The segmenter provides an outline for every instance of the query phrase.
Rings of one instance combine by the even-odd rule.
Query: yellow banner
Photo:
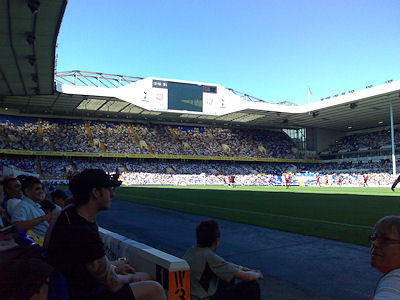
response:
[[[157,158],[168,159],[178,159],[181,157],[178,155],[169,155],[157,154],[156,156]]]
[[[130,158],[155,158],[155,155],[151,154],[136,154],[131,153],[127,154],[127,157]]]
[[[123,153],[104,153],[103,152],[102,157],[118,158],[126,158],[127,156],[127,154]]]
[[[228,157],[220,156],[222,157],[216,156],[212,156],[211,159],[214,160],[233,160],[233,157]]]
[[[2,153],[7,154],[24,155],[32,155],[34,154],[33,151],[29,150],[18,150],[6,149],[2,149]]]
[[[34,154],[40,156],[62,156],[64,155],[63,152],[49,151],[34,151]]]
[[[103,153],[81,152],[67,152],[45,151],[19,150],[7,149],[0,149],[0,153],[6,154],[17,155],[27,155],[50,156],[61,156],[84,157],[97,157],[120,158],[149,158],[172,159],[180,159],[203,160],[213,160],[226,161],[230,160],[237,161],[248,161],[271,162],[289,162],[297,163],[295,162],[308,163],[323,163],[324,161],[320,159],[296,159],[264,158],[236,157],[214,156],[188,155],[164,155],[160,154],[156,155],[152,154],[114,153]]]
[[[234,160],[237,161],[255,161],[255,158],[243,157],[234,157]]]
[[[102,153],[98,153],[82,152],[64,152],[64,156],[82,157],[101,157],[102,155]]]

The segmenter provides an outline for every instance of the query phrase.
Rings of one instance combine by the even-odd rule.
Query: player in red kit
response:
[[[290,176],[291,178],[290,174],[286,174],[285,177],[286,185],[286,189],[288,189],[290,185]]]
[[[363,187],[367,187],[368,185],[368,175],[366,174],[363,175],[364,182]]]

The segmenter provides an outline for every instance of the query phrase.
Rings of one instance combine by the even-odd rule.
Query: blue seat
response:
[[[67,283],[65,277],[59,270],[55,269],[54,270],[50,275],[50,279],[48,293],[48,300],[67,300],[68,298],[68,292]]]

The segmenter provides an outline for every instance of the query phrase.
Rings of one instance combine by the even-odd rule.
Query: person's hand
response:
[[[61,212],[55,209],[54,210],[47,213],[47,214],[42,216],[41,218],[41,222],[47,221],[50,224],[53,219],[54,218]]]
[[[116,268],[115,267],[115,272],[120,275],[135,274],[136,272],[134,268],[129,265],[129,264],[124,261],[116,261],[113,263]]]
[[[256,273],[259,273],[259,278],[257,279],[263,280],[264,278],[264,277],[261,271],[259,270],[255,270]]]

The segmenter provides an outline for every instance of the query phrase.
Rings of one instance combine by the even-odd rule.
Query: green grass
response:
[[[363,245],[368,245],[367,237],[372,233],[372,229],[377,220],[386,215],[400,215],[400,198],[388,188],[353,188],[345,187],[339,188],[319,187],[292,187],[288,190],[284,187],[241,187],[229,188],[224,186],[174,187],[157,186],[155,187],[127,187],[118,189],[116,198],[123,200],[195,214],[276,229],[286,231],[338,240]]]

